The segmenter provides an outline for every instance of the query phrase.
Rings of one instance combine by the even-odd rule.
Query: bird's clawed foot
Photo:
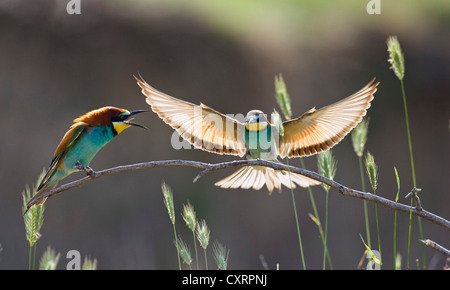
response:
[[[88,176],[92,177],[96,176],[94,175],[96,174],[94,170],[88,166],[86,166],[79,161],[77,161],[76,165],[75,163],[75,168],[79,170],[85,171]]]

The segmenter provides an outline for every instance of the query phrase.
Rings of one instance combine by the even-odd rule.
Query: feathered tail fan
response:
[[[263,166],[246,166],[231,175],[215,183],[215,185],[224,188],[242,188],[247,189],[251,188],[258,190],[262,188],[265,183],[270,193],[271,193],[275,187],[278,191],[281,191],[281,184],[289,188],[296,188],[296,184],[302,187],[307,187],[320,184],[320,182],[302,175],[286,171],[278,170]]]

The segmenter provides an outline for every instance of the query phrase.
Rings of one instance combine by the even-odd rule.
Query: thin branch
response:
[[[276,170],[290,170],[291,172],[300,174],[321,182],[328,185],[336,190],[343,195],[361,199],[377,203],[390,208],[407,213],[411,211],[414,215],[422,217],[443,227],[450,231],[450,221],[424,210],[421,206],[417,207],[412,207],[386,199],[378,195],[360,191],[349,188],[333,180],[327,178],[312,171],[287,165],[281,163],[257,159],[255,160],[240,160],[213,164],[195,161],[179,160],[173,160],[153,161],[135,164],[120,166],[100,171],[93,171],[90,175],[80,179],[57,187],[48,191],[42,195],[32,200],[31,205],[42,199],[50,197],[72,188],[80,186],[95,179],[113,174],[124,172],[139,170],[156,167],[167,166],[194,167],[203,170],[195,177],[194,182],[206,174],[211,172],[228,168],[233,168],[245,166],[264,166],[272,168]]]
[[[106,176],[113,174],[150,168],[156,167],[169,166],[192,167],[203,169],[211,164],[194,161],[176,160],[165,160],[163,161],[154,161],[134,164],[115,167],[99,171],[86,171],[87,176],[69,183],[59,186],[49,190],[40,196],[33,199],[29,202],[29,205],[33,205],[42,199],[47,198],[60,193],[68,190],[75,187],[79,187],[93,180]],[[85,171],[85,170],[80,167],[80,171]]]
[[[450,250],[447,249],[433,241],[428,239],[424,240],[419,240],[427,246],[443,254],[448,257],[450,257]]]

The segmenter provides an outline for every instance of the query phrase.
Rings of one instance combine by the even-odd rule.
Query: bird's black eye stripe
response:
[[[111,121],[114,122],[122,122],[126,120],[129,116],[130,115],[118,115],[120,116],[116,116],[112,117]]]

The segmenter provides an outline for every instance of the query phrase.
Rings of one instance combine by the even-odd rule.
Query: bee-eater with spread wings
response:
[[[276,129],[268,120],[266,115],[262,111],[252,110],[247,114],[243,123],[234,118],[223,114],[203,104],[197,105],[172,97],[153,88],[141,78],[135,77],[143,93],[146,97],[146,101],[160,118],[174,129],[186,140],[196,147],[213,153],[235,155],[249,159],[262,159],[270,161],[277,161],[277,156],[283,157],[300,157],[313,155],[328,150],[342,140],[364,117],[379,83],[374,83],[374,79],[359,91],[348,97],[333,104],[317,110],[314,107],[298,118],[283,122],[284,134],[282,138],[274,137]],[[288,171],[279,171],[263,166],[245,166],[233,174],[214,184],[223,188],[252,188],[259,191],[265,184],[270,192],[275,188],[281,191],[281,183],[289,188],[295,188],[296,184],[302,187],[320,184],[320,182],[292,172],[289,177]]]
[[[134,115],[145,111],[146,110],[131,111],[114,107],[102,107],[102,108],[91,111],[75,119],[74,123],[66,133],[58,146],[48,169],[44,177],[37,188],[37,192],[30,200],[27,204],[27,210],[34,205],[42,204],[46,201],[47,197],[41,197],[45,192],[54,187],[63,179],[74,172],[83,169],[88,171],[91,170],[88,166],[97,153],[110,141],[128,127],[133,126],[144,127],[127,119]]]

